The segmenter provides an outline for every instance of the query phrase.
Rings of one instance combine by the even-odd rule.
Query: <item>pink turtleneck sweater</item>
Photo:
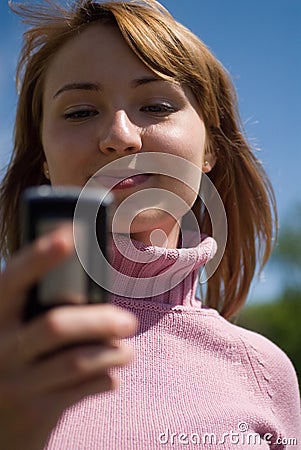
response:
[[[113,265],[120,275],[114,277],[114,289],[117,294],[112,298],[113,302],[137,315],[140,325],[138,333],[127,341],[135,350],[135,361],[129,366],[115,370],[120,380],[120,387],[115,391],[87,397],[64,412],[48,443],[47,450],[139,450],[176,449],[234,450],[249,449],[301,449],[300,401],[296,375],[291,363],[283,352],[264,337],[231,324],[220,316],[217,311],[204,307],[196,297],[199,268],[211,258],[215,251],[215,242],[210,238],[206,238],[198,245],[190,241],[191,235],[185,245],[193,245],[193,248],[165,249],[136,243],[131,247],[125,238],[118,238],[114,254]]]

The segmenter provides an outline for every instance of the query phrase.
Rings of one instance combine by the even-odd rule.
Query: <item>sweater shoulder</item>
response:
[[[259,333],[249,329],[243,328],[241,326],[228,322],[227,322],[229,327],[245,347],[246,351],[256,354],[261,363],[269,362],[272,366],[276,365],[278,367],[283,365],[290,368],[290,370],[293,369],[293,373],[296,373],[290,360],[286,354],[282,349],[269,339],[263,335]]]
[[[267,400],[274,415],[278,423],[283,425],[286,435],[296,436],[301,437],[301,424],[300,393],[296,371],[291,361],[284,351],[266,337],[255,332],[231,323],[219,316],[223,325],[230,335],[237,341],[237,345],[245,354],[248,359],[248,364],[256,380],[257,384],[262,396]]]
[[[297,378],[295,369],[291,361],[285,352],[273,342],[266,337],[254,331],[243,328],[226,320],[219,316],[229,334],[236,338],[237,344],[243,347],[255,374],[259,381],[260,375],[263,376],[266,381],[274,385],[277,390],[283,387],[287,388],[290,383],[297,386]]]

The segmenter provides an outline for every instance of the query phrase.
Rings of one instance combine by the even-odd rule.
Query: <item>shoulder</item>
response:
[[[297,376],[293,365],[286,353],[274,343],[259,333],[243,328],[235,324],[229,322],[222,318],[220,318],[228,332],[243,348],[257,377],[259,377],[260,373],[264,374],[265,378],[276,385],[278,390],[283,383],[287,386],[289,382],[297,383]]]
[[[279,424],[286,425],[284,429],[295,434],[300,432],[301,424],[300,399],[300,394],[296,372],[292,363],[285,352],[267,338],[253,331],[248,330],[231,323],[220,317],[220,320],[228,334],[235,340],[240,351],[244,351],[248,360],[249,370],[253,373],[262,396],[269,402],[271,409]]]
[[[273,380],[279,387],[284,381],[286,385],[289,380],[296,382],[297,378],[296,373],[292,362],[283,350],[270,340],[264,336],[256,332],[242,328],[234,324],[230,324],[235,333],[240,340],[250,358],[260,366],[267,376],[269,375],[269,380]]]

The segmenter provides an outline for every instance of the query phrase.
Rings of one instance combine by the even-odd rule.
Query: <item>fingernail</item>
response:
[[[52,245],[56,247],[62,248],[64,250],[70,250],[74,248],[74,241],[72,229],[72,225],[67,225],[69,226],[65,226],[61,227],[53,233],[52,238]]]

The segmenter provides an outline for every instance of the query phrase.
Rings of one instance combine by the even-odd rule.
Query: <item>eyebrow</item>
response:
[[[143,85],[154,82],[166,82],[169,80],[166,80],[157,76],[145,76],[137,79],[135,79],[131,82],[131,86],[135,88],[140,86]]]
[[[64,92],[72,90],[77,90],[96,91],[101,91],[102,89],[101,85],[97,83],[91,82],[77,82],[73,83],[67,84],[63,86],[54,94],[53,99],[57,98],[58,96]]]
[[[77,82],[73,83],[67,84],[63,86],[54,94],[53,99],[57,98],[61,94],[64,92],[74,90],[81,90],[101,92],[103,88],[101,84],[94,82]],[[146,76],[135,79],[131,83],[131,87],[136,88],[140,86],[154,82],[171,82],[160,77],[150,76]]]

